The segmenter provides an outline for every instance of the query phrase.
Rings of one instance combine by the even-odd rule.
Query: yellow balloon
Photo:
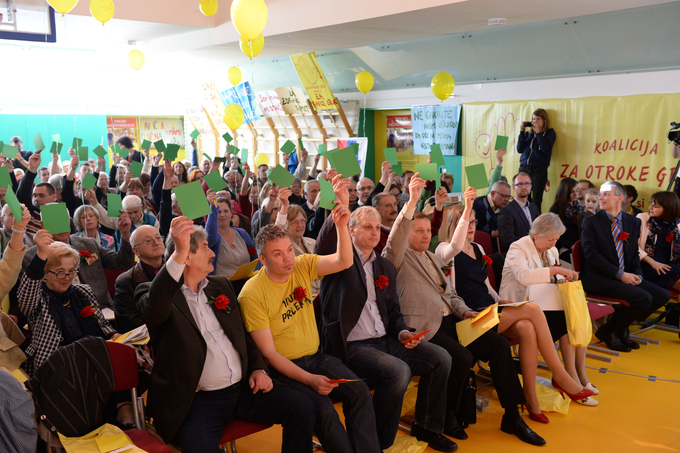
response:
[[[230,129],[235,130],[239,128],[243,124],[244,120],[244,111],[239,105],[235,104],[230,104],[225,107],[223,117],[224,121]]]
[[[199,8],[204,15],[211,17],[217,12],[218,6],[218,0],[199,0]]]
[[[268,165],[269,163],[269,159],[267,154],[263,153],[258,153],[256,158],[255,161],[255,165],[258,167],[262,165]]]
[[[239,41],[241,50],[245,55],[251,59],[259,54],[262,50],[264,46],[265,39],[261,33],[253,40],[249,40],[241,35]],[[252,46],[252,55],[251,52],[251,44]]]
[[[240,82],[242,77],[242,73],[240,69],[234,66],[228,69],[228,79],[232,85],[236,85]]]
[[[115,6],[113,0],[90,0],[89,6],[92,16],[103,24],[109,21],[113,16],[115,12]]]
[[[432,91],[436,97],[443,101],[450,97],[454,90],[455,83],[453,77],[449,73],[445,72],[440,72],[433,77],[431,83],[431,87]]]
[[[232,22],[239,33],[249,40],[255,40],[262,32],[267,22],[268,14],[267,6],[263,0],[234,0],[231,5],[230,13]]]
[[[361,92],[365,94],[369,92],[372,88],[374,84],[374,78],[370,72],[366,71],[363,71],[356,75],[355,79],[355,83],[357,87]]]
[[[79,0],[48,0],[48,3],[56,10],[62,14],[62,16],[71,11],[75,7]]]
[[[134,70],[139,71],[143,67],[145,60],[144,54],[140,50],[135,49],[130,51],[128,55],[130,65]]]

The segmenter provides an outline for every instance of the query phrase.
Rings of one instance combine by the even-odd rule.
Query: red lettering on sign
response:
[[[562,165],[564,168],[560,176],[560,178],[566,178],[566,173],[568,169],[569,165],[567,164],[562,164]]]
[[[578,165],[575,165],[572,171],[569,175],[569,177],[578,178]]]
[[[610,146],[611,150],[616,150],[617,140],[613,140]]]
[[[658,187],[661,187],[663,183],[666,176],[665,172],[666,168],[667,167],[662,167],[657,174]]]
[[[614,166],[607,166],[607,169],[605,179],[609,180],[613,180],[614,179],[611,175],[611,172],[613,172],[615,168]]]
[[[597,177],[596,179],[600,179],[601,175],[601,172],[604,167],[603,165],[595,166],[598,170]]]
[[[647,176],[649,172],[648,171],[649,167],[647,166],[645,166],[641,168],[640,172],[639,181],[644,182],[642,181],[647,181]]]
[[[609,146],[609,142],[608,141],[605,141],[604,145],[603,143],[603,152],[606,152],[608,150]]]
[[[589,165],[586,171],[586,173],[585,175],[587,179],[590,179],[592,177],[593,171],[594,170],[593,165]]]
[[[621,180],[625,175],[626,174],[626,170],[624,166],[620,166],[616,173],[617,179],[617,180]]]
[[[638,142],[638,139],[635,139],[631,144],[631,145],[630,149],[632,150],[636,150],[635,146],[634,148],[636,142]]]
[[[600,152],[599,148],[601,144],[602,143],[597,143],[595,149],[594,148],[594,153],[596,153],[601,154],[601,150]]]
[[[652,154],[657,154],[658,146],[659,145],[655,143],[652,149],[649,154],[651,155]]]
[[[633,171],[634,173],[637,167],[635,166],[632,167],[629,167],[628,174],[627,178],[625,179],[630,180],[637,181],[633,175]]]

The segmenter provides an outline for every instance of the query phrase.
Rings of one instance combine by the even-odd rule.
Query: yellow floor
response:
[[[479,394],[489,398],[490,402],[484,413],[478,413],[478,422],[467,429],[469,439],[458,442],[460,452],[498,452],[509,453],[530,451],[588,453],[622,452],[626,453],[680,451],[680,341],[677,334],[653,329],[644,333],[646,337],[660,339],[662,344],[642,346],[640,350],[622,354],[610,364],[588,358],[590,380],[600,389],[599,406],[594,408],[571,403],[568,415],[549,413],[550,424],[544,425],[525,419],[529,426],[546,439],[547,445],[543,447],[534,447],[521,442],[515,437],[501,432],[499,428],[502,410],[497,399],[492,396],[490,387],[479,390]],[[277,426],[237,441],[238,453],[274,453],[280,451],[281,428]],[[539,375],[550,377],[547,371],[539,370]],[[643,377],[620,374],[611,371],[642,375]],[[603,373],[597,371],[603,367],[610,371]],[[648,376],[654,376],[658,379],[652,382]],[[435,451],[428,448],[427,453]]]

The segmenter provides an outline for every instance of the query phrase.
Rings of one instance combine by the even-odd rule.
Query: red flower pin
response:
[[[256,248],[253,246],[252,246],[248,248],[248,252],[250,256],[255,256],[257,253]]]
[[[453,262],[451,259],[451,261],[441,268],[441,269],[446,277],[449,277],[451,274],[452,272]]]
[[[629,234],[626,232],[624,231],[618,234],[617,239],[620,241],[625,241],[627,245],[628,243]]]
[[[83,318],[92,318],[97,319],[94,308],[92,306],[88,305],[89,306],[86,306],[81,310],[80,315]]]
[[[675,236],[675,235],[672,231],[665,236],[666,243],[667,242],[672,242]]]
[[[214,307],[218,310],[220,310],[231,311],[231,307],[229,307],[230,300],[229,300],[227,296],[223,295],[219,295],[214,299],[210,300],[207,304],[210,305],[214,305]]]
[[[489,256],[485,255],[483,255],[482,260],[483,258],[482,268],[484,268],[486,266],[491,266],[493,262],[493,261]]]
[[[294,289],[294,299],[299,302],[305,300],[307,297],[307,293],[306,289],[302,287],[299,287]]]
[[[389,279],[384,275],[374,275],[375,280],[375,284],[378,289],[383,289],[389,286]]]

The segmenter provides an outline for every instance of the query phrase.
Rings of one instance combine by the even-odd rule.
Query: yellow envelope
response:
[[[479,313],[477,317],[465,319],[457,323],[456,326],[459,342],[464,348],[499,323],[498,304],[493,304],[488,307]]]
[[[235,273],[228,280],[232,281],[241,280],[252,277],[254,275],[254,271],[260,259],[256,259],[252,261],[239,267]]]
[[[121,343],[132,333],[131,331],[126,333],[120,335],[120,336],[113,340],[112,341],[114,342]]]
[[[98,448],[101,453],[117,452],[121,452],[132,449],[133,446],[128,437],[124,434],[117,435],[105,437],[99,437],[95,440]]]
[[[28,380],[28,378],[24,371],[19,368],[10,373],[21,383],[23,383]]]

